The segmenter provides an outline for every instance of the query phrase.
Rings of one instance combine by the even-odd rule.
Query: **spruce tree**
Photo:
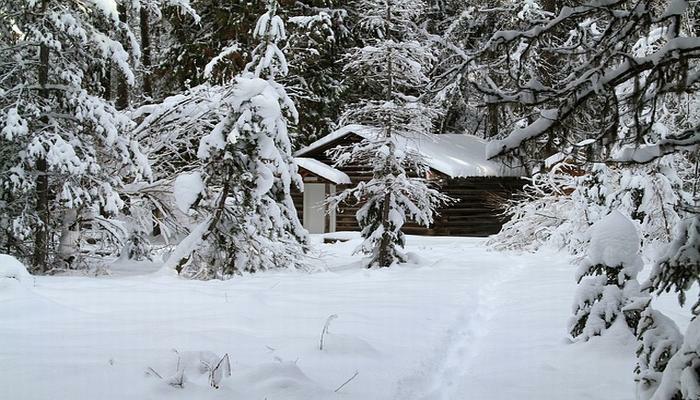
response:
[[[420,42],[412,28],[426,5],[420,1],[398,0],[373,0],[361,3],[362,16],[357,26],[368,36],[365,46],[352,49],[347,56],[344,70],[354,85],[364,93],[364,97],[349,106],[341,118],[341,124],[360,124],[370,128],[373,134],[359,144],[334,150],[333,154],[338,164],[355,163],[371,166],[373,178],[339,194],[330,201],[335,205],[353,198],[364,203],[356,215],[364,240],[359,250],[370,255],[367,265],[385,267],[407,260],[400,250],[405,241],[401,228],[408,219],[427,226],[432,222],[437,207],[448,199],[430,186],[425,177],[427,169],[419,155],[406,150],[405,142],[415,140],[421,135],[431,132],[434,111],[422,104],[418,96],[428,80],[426,73],[434,58],[426,44]]]
[[[586,257],[578,268],[578,288],[574,303],[574,315],[569,324],[570,333],[573,338],[587,340],[600,334],[611,326],[618,318],[623,316],[622,310],[640,295],[640,288],[636,278],[643,265],[639,252],[639,240],[635,225],[618,211],[614,211],[592,226],[591,239]],[[636,327],[636,320],[628,320],[627,324],[633,331]]]
[[[4,61],[0,65],[0,127],[0,148],[13,150],[4,161],[0,176],[1,195],[5,204],[2,210],[3,245],[13,248],[13,253],[30,259],[34,272],[46,272],[53,268],[73,267],[80,257],[81,227],[90,223],[108,237],[118,234],[109,218],[117,213],[124,204],[118,192],[125,179],[132,180],[150,176],[150,168],[138,145],[128,134],[133,123],[100,95],[103,91],[101,78],[113,64],[129,85],[135,81],[128,54],[120,40],[130,35],[129,27],[120,21],[117,9],[102,1],[90,8],[78,3],[52,0],[26,1],[11,1],[0,3],[0,18],[5,29],[0,34],[0,53]]]
[[[166,262],[165,268],[175,268],[186,276],[205,278],[214,277],[224,278],[243,271],[256,271],[278,267],[293,267],[302,265],[307,241],[306,232],[300,224],[291,197],[291,187],[302,184],[293,160],[288,127],[298,116],[295,106],[280,83],[275,80],[288,73],[287,60],[277,44],[286,38],[285,26],[278,14],[278,2],[270,0],[266,11],[258,20],[253,33],[259,42],[252,53],[252,60],[241,74],[224,89],[214,106],[222,117],[210,132],[200,139],[197,155],[201,163],[200,171],[201,179],[194,185],[205,199],[190,206],[200,209],[203,219],[182,242]]]

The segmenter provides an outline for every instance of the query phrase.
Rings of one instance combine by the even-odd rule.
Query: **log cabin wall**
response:
[[[499,232],[505,220],[500,207],[504,199],[508,199],[523,188],[525,182],[522,178],[514,177],[468,177],[462,178],[446,179],[441,185],[441,191],[457,201],[441,210],[433,227],[435,235],[460,236],[487,236]]]

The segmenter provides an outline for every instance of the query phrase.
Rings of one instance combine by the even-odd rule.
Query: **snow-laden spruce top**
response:
[[[497,161],[487,160],[486,155],[487,141],[472,135],[466,134],[410,134],[397,137],[397,144],[400,150],[406,150],[419,153],[429,167],[452,178],[461,177],[490,176],[519,176],[523,174],[522,170],[510,168]],[[321,148],[350,134],[354,134],[366,139],[371,139],[377,136],[378,130],[374,128],[360,125],[348,125],[339,129],[301,149],[294,154],[298,157],[306,155],[314,150]]]
[[[587,257],[590,261],[592,265],[598,264],[602,264],[610,266],[617,266],[622,265],[629,266],[633,266],[639,263],[640,240],[635,226],[633,222],[622,214],[615,210],[599,221],[591,227],[591,239]]]
[[[315,159],[300,157],[295,157],[295,161],[298,166],[311,172],[336,184],[350,184],[351,181],[348,175],[341,171]]]

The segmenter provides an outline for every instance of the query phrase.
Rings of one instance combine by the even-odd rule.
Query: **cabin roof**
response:
[[[341,171],[318,160],[311,158],[299,157],[295,157],[295,161],[298,166],[331,182],[338,184],[350,184],[351,181],[348,175]]]
[[[511,168],[497,161],[487,160],[486,155],[487,141],[472,135],[466,134],[413,134],[408,136],[401,136],[397,138],[397,146],[407,150],[416,152],[422,155],[429,167],[452,178],[483,176],[522,176],[522,170]],[[312,143],[296,152],[294,156],[304,156],[316,150],[326,147],[347,136],[353,134],[365,139],[372,139],[378,135],[378,129],[360,125],[347,125]]]

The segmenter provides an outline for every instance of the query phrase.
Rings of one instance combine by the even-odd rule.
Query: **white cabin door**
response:
[[[326,183],[304,183],[303,202],[303,226],[311,233],[325,233],[326,218],[324,203],[326,196]]]

